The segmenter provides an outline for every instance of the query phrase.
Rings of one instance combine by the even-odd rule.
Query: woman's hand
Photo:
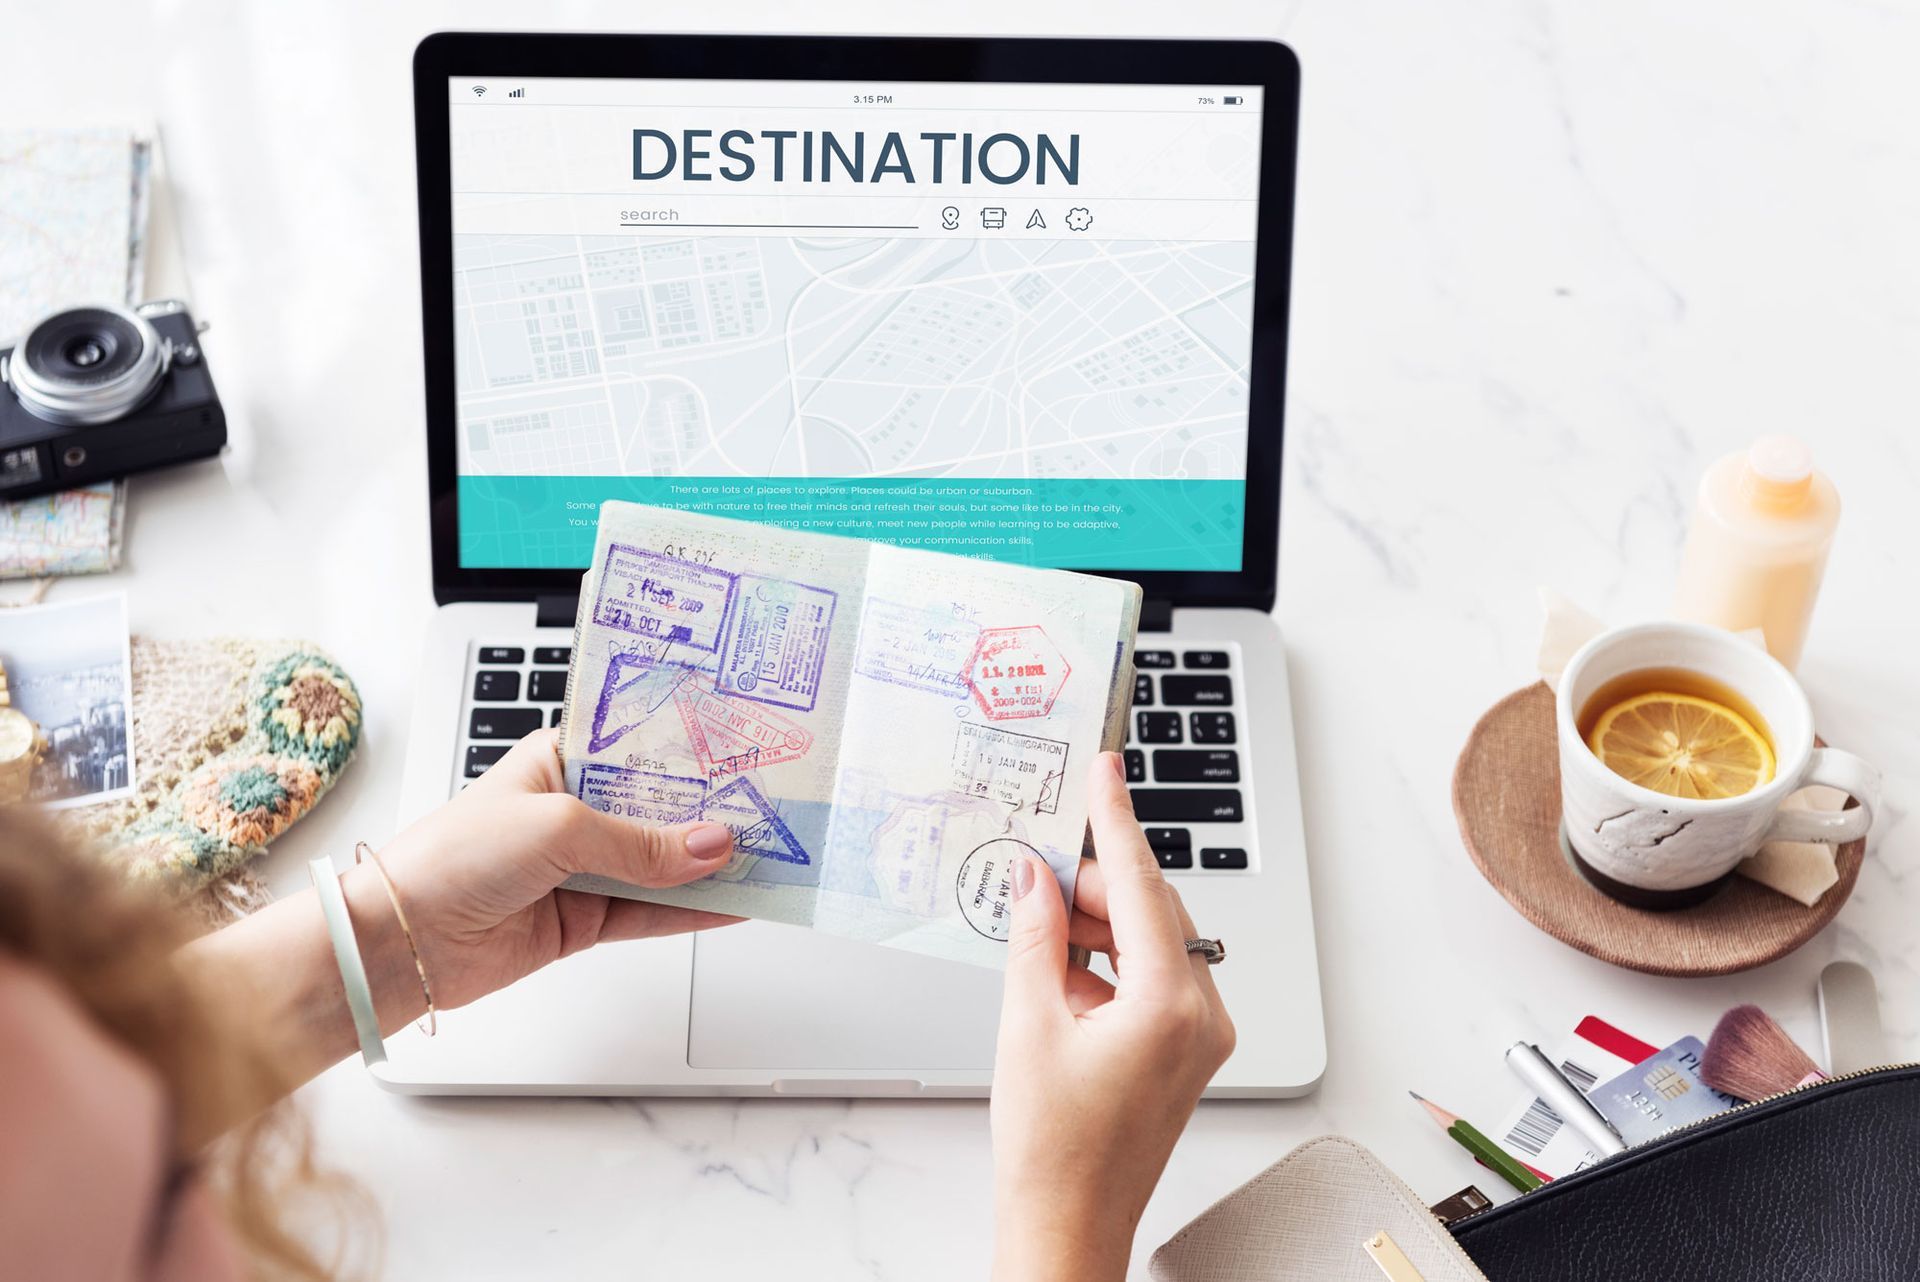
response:
[[[729,829],[709,821],[653,828],[598,812],[565,792],[552,731],[539,731],[521,742],[459,795],[377,850],[404,909],[438,1009],[459,1007],[597,942],[676,933],[732,923],[736,918],[558,888],[578,872],[656,888],[688,883],[722,868],[732,848]],[[310,891],[286,898],[191,944],[180,954],[183,968],[208,988],[272,1067],[276,1090],[289,1091],[350,1053],[358,1043],[319,906]],[[364,862],[341,873],[341,883],[382,1031],[390,1034],[424,1014],[425,1002],[415,959],[374,866]],[[234,1100],[232,1122],[270,1101]]]
[[[562,881],[579,872],[649,887],[668,887],[696,880],[723,867],[732,849],[730,830],[710,821],[651,828],[597,811],[566,792],[553,731],[543,730],[526,737],[463,792],[377,850],[405,909],[439,1008],[459,1007],[597,942],[671,934],[729,924],[738,918],[558,888]],[[372,868],[362,867],[347,873],[347,889],[356,924],[391,912]]]
[[[991,1108],[996,1184],[996,1277],[1012,1282],[1108,1282],[1124,1278],[1135,1228],[1175,1143],[1206,1085],[1234,1047],[1234,1032],[1203,958],[1187,954],[1183,943],[1196,933],[1176,891],[1166,882],[1132,810],[1120,756],[1109,753],[1096,760],[1090,774],[1091,828],[1099,862],[1082,861],[1071,918],[1045,863],[1026,857],[1012,870],[1014,904]],[[1067,961],[1068,943],[1109,954],[1119,981],[1116,986]]]

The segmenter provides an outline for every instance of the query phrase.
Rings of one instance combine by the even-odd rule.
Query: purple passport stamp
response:
[[[628,545],[611,544],[599,578],[593,618],[596,623],[651,639],[681,644],[710,653],[717,651],[737,586],[736,576],[705,565],[665,556]]]

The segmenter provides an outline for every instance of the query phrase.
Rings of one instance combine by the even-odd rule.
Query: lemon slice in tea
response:
[[[1767,738],[1744,717],[1722,704],[1693,695],[1655,691],[1631,697],[1603,711],[1588,737],[1588,746],[1605,766],[1628,780],[1658,792],[1683,798],[1720,799],[1743,795],[1769,782],[1775,774],[1776,762]]]

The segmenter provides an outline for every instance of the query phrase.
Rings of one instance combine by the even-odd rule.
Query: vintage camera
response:
[[[182,302],[162,300],[132,308],[85,306],[56,312],[35,323],[13,349],[0,351],[0,501],[30,497],[218,454],[227,441],[225,418],[198,342],[198,328]]]

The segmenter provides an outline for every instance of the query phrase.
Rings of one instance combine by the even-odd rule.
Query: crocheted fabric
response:
[[[189,641],[158,641],[136,637],[131,642],[133,733],[136,792],[125,801],[61,812],[58,818],[135,877],[162,879],[184,891],[204,892],[203,915],[214,921],[256,908],[266,895],[244,866],[311,809],[343,772],[360,738],[361,706],[357,689],[341,668],[315,646],[300,642],[223,638]]]

